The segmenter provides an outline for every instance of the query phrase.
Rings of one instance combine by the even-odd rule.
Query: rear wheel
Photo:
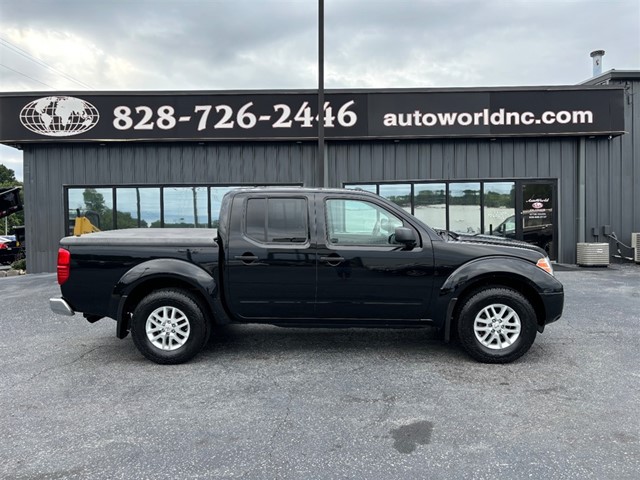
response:
[[[476,360],[487,363],[507,363],[515,360],[523,355],[528,351],[536,337],[537,325],[535,312],[530,302],[520,293],[512,289],[499,287],[490,287],[479,291],[463,302],[458,318],[458,333],[462,346]]]
[[[133,312],[131,327],[132,336],[134,343],[140,352],[147,358],[159,364],[177,364],[185,362],[194,357],[202,348],[208,340],[210,329],[209,323],[196,299],[186,290],[163,289],[151,293],[142,299]]]

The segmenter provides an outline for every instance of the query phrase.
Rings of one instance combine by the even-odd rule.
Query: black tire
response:
[[[159,364],[178,364],[186,362],[195,356],[207,342],[211,330],[209,322],[195,297],[187,291],[176,289],[163,289],[151,293],[142,299],[133,312],[131,327],[132,338],[137,349],[148,359]]]
[[[488,287],[473,294],[465,300],[459,312],[457,323],[457,328],[459,339],[463,347],[472,358],[484,363],[509,363],[519,358],[527,352],[535,340],[537,329],[537,324],[535,312],[531,304],[520,292],[504,287]],[[517,332],[516,324],[519,328]]]

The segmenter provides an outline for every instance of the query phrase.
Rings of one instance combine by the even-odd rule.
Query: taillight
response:
[[[5,243],[0,243],[0,250],[4,249],[8,249],[8,245]]]
[[[58,252],[57,269],[57,276],[58,284],[61,285],[67,281],[69,277],[70,273],[70,265],[71,255],[69,251],[65,249],[60,248]]]

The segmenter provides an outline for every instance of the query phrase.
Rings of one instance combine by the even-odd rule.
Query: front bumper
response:
[[[65,300],[61,298],[52,298],[48,301],[50,302],[50,307],[53,312],[57,314],[69,316],[74,316],[75,312]]]
[[[563,311],[564,301],[564,294],[561,290],[561,292],[545,293],[541,295],[545,310],[545,325],[552,323],[558,320],[561,316]]]

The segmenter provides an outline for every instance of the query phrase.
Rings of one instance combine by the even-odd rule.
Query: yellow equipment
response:
[[[93,225],[91,221],[84,215],[81,215],[79,211],[77,217],[76,215],[73,233],[76,236],[80,236],[84,234],[98,232],[102,230]]]

